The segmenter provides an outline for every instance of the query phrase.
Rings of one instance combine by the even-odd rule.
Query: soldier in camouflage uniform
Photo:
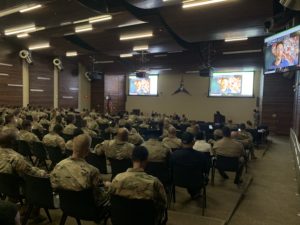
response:
[[[43,126],[39,123],[39,118],[38,113],[34,113],[36,114],[33,114],[32,119],[33,117],[32,128],[34,130],[38,130],[42,135],[44,131],[44,130]]]
[[[5,125],[2,129],[2,131],[8,130],[12,130],[10,129],[14,130],[14,132],[18,133],[19,131],[17,127],[16,119],[15,118],[13,114],[9,114],[5,116]]]
[[[134,145],[128,142],[128,130],[125,128],[119,128],[119,129],[116,136],[114,140],[107,140],[99,144],[95,147],[95,153],[98,155],[103,155],[104,152],[106,156],[106,157],[120,160],[122,159],[131,158],[132,152],[134,148]]]
[[[21,176],[25,174],[36,176],[43,176],[41,177],[47,176],[47,173],[43,170],[41,170],[35,167],[32,167],[26,159],[21,155],[13,150],[12,147],[15,141],[16,141],[17,135],[14,130],[8,130],[8,128],[5,132],[1,132],[0,135],[0,173],[2,173],[13,174]]]
[[[145,142],[141,145],[147,148],[149,155],[148,160],[154,162],[161,162],[167,160],[171,152],[171,149],[167,146],[161,142],[156,138],[154,133],[151,133],[147,136],[149,137],[148,141]]]
[[[169,128],[168,133],[168,137],[165,137],[162,142],[164,145],[171,149],[178,149],[182,147],[182,143],[181,139],[177,138],[176,135],[176,128],[174,128],[173,126]]]
[[[141,145],[144,141],[144,140],[141,135],[137,132],[135,128],[132,128],[131,124],[126,122],[125,127],[129,132],[128,142],[133,144],[136,145]]]
[[[74,130],[73,139],[72,139],[68,141],[67,142],[65,146],[67,150],[72,151],[73,149],[73,144],[74,146],[73,140],[74,138],[82,134],[84,134],[84,132],[82,131],[83,130],[78,128]]]
[[[81,191],[87,189],[93,189],[96,202],[99,206],[107,203],[108,197],[104,189],[104,185],[101,179],[99,170],[85,161],[85,158],[88,154],[91,143],[91,139],[87,134],[83,134],[74,138],[74,142],[73,155],[68,158],[63,160],[57,164],[53,170],[50,175],[51,184],[54,189],[61,189],[75,191]]]
[[[22,129],[19,133],[18,138],[19,136],[19,140],[21,140],[25,141],[30,144],[32,144],[34,142],[38,142],[40,141],[38,137],[34,134],[31,131],[32,126],[30,121],[28,120],[24,120],[22,124]]]
[[[74,115],[68,115],[66,119],[67,124],[68,125],[64,128],[63,133],[67,135],[72,135],[74,134],[74,130],[78,128],[73,124],[75,123],[75,119]]]
[[[62,133],[63,127],[61,125],[57,124],[56,124],[53,129],[50,133],[44,136],[43,141],[44,145],[46,146],[55,147],[59,147],[62,151],[65,150],[65,140],[59,135]]]
[[[86,120],[82,120],[81,124],[82,126],[82,128],[81,128],[84,133],[87,134],[93,138],[93,137],[97,137],[97,133],[93,130],[89,129],[87,126],[87,122]]]
[[[116,195],[130,199],[139,199],[152,200],[155,204],[157,212],[156,225],[160,222],[165,215],[167,205],[167,201],[166,194],[164,188],[162,184],[157,178],[147,174],[144,170],[147,164],[148,154],[147,149],[142,146],[137,146],[133,151],[132,158],[133,164],[133,168],[130,168],[125,172],[118,174],[113,180],[110,187],[110,194]]]

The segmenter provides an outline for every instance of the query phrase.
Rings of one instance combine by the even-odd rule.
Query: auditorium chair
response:
[[[23,197],[21,193],[21,188],[23,184],[23,180],[19,177],[15,175],[3,173],[0,173],[0,193],[2,194],[2,198],[9,197],[9,198],[17,200],[23,205]]]
[[[91,145],[91,149],[94,149],[96,145],[101,143],[105,140],[103,138],[99,137],[93,137],[92,140]]]
[[[111,165],[112,175],[111,179],[112,181],[114,177],[118,174],[124,172],[129,168],[132,167],[132,163],[131,159],[123,159],[121,160],[110,158],[107,159],[109,160]]]
[[[94,221],[98,222],[103,221],[105,225],[107,224],[107,220],[109,217],[110,213],[107,205],[100,207],[96,205],[94,197],[93,190],[91,189],[87,189],[82,191],[78,191],[62,190],[57,190],[59,195],[60,203],[60,207],[63,212],[63,214],[60,221],[60,225],[64,225],[68,217],[73,217],[77,220],[77,225],[81,225],[81,220]]]
[[[47,153],[45,148],[42,142],[33,142],[32,147],[32,154],[36,157],[36,161],[35,161],[34,165],[38,167],[41,164],[43,164],[46,168],[48,172],[49,170],[46,160],[47,160]]]
[[[151,200],[134,199],[130,199],[115,195],[111,195],[111,219],[112,225],[165,225],[167,221],[167,209],[163,221],[156,222],[157,214],[154,202]]]
[[[30,160],[33,165],[34,165],[34,162],[32,158],[32,154],[31,149],[29,143],[23,140],[19,140],[17,141],[18,145],[18,153],[19,153]]]
[[[24,177],[25,183],[25,187],[24,189],[25,193],[25,198],[28,205],[28,207],[24,216],[22,223],[22,225],[26,225],[34,207],[39,208],[43,208],[48,218],[50,223],[52,223],[52,220],[49,211],[49,209],[55,209],[54,202],[54,197],[50,182],[50,178],[34,177],[36,176],[25,175]]]
[[[49,158],[51,161],[50,170],[52,170],[55,166],[58,163],[65,158],[65,156],[62,152],[62,150],[58,147],[56,147],[46,146],[46,150],[48,154]]]
[[[95,167],[99,170],[101,174],[107,174],[107,164],[105,155],[100,155],[102,156],[97,155],[94,153],[89,153],[89,155],[85,158],[87,162]]]

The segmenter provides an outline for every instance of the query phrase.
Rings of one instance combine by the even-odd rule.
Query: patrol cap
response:
[[[182,143],[185,144],[191,144],[194,140],[194,135],[188,132],[184,132],[182,135],[181,140],[182,138]]]

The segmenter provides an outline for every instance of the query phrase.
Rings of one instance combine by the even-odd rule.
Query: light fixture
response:
[[[10,35],[18,34],[22,33],[26,33],[34,31],[36,31],[36,29],[35,25],[28,25],[26,26],[18,27],[10,29],[8,29],[4,31],[5,35],[9,36]]]
[[[109,20],[113,19],[112,18],[112,16],[110,15],[103,15],[101,16],[93,17],[89,18],[89,23],[95,23],[104,21]]]
[[[5,73],[0,73],[0,76],[9,76],[9,74]]]
[[[27,33],[20,33],[22,34],[18,34],[17,37],[20,38],[24,38],[29,37],[29,34]]]
[[[107,60],[105,61],[95,61],[94,64],[105,64],[114,63],[114,61],[112,60]]]
[[[202,0],[194,1],[188,0],[190,1],[184,1],[182,7],[183,8],[189,8],[201,6],[206,5],[213,4],[226,1],[228,0]]]
[[[84,25],[86,26],[81,26],[75,27],[75,32],[77,33],[89,31],[93,30],[93,29],[92,25]]]
[[[126,58],[131,57],[134,55],[132,53],[129,53],[125,54],[120,54],[121,59],[122,58]]]
[[[40,77],[40,76],[36,78],[39,80],[51,80],[51,78],[47,77]]]
[[[259,53],[263,51],[260,49],[252,49],[254,50],[249,50],[233,51],[227,51],[223,52],[223,55],[227,55],[240,54],[255,53]]]
[[[50,44],[48,43],[45,43],[41,44],[29,46],[29,50],[37,50],[47,48],[51,47],[50,46]]]
[[[66,56],[69,57],[73,57],[78,55],[76,51],[68,51],[70,52],[66,52]]]
[[[4,66],[11,67],[13,66],[13,64],[3,63],[0,62],[0,66]]]
[[[124,23],[125,24],[118,25],[119,28],[131,26],[142,24],[148,23],[143,21],[137,20],[137,21]]]
[[[43,6],[40,4],[36,5],[29,6],[23,9],[19,10],[20,13],[23,13],[31,11],[39,8]]]
[[[149,49],[149,46],[147,45],[143,45],[139,46],[135,46],[133,49],[133,51],[145,51]]]
[[[145,32],[147,33],[143,33],[132,35],[121,35],[120,38],[121,41],[126,40],[138,39],[143,38],[152,37],[153,35],[153,33],[151,32]]]
[[[31,92],[44,92],[44,90],[42,89],[30,89]]]
[[[234,37],[230,38],[226,38],[225,41],[225,42],[229,42],[242,41],[248,40],[248,37]]]
[[[23,85],[21,84],[12,84],[8,83],[7,86],[12,87],[23,87]]]

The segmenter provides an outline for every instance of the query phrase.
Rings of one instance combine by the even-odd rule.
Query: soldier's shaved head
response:
[[[12,148],[17,138],[17,136],[16,132],[12,129],[7,129],[4,131],[0,132],[0,147],[5,148]]]
[[[90,136],[85,134],[81,134],[73,139],[73,157],[76,158],[84,158],[88,155],[91,143],[91,138]]]
[[[117,132],[117,134],[116,138],[120,141],[126,142],[128,141],[128,137],[129,133],[127,129],[125,128],[119,128]]]
[[[174,137],[176,136],[176,128],[172,126],[170,126],[168,130],[168,132],[169,136]]]

